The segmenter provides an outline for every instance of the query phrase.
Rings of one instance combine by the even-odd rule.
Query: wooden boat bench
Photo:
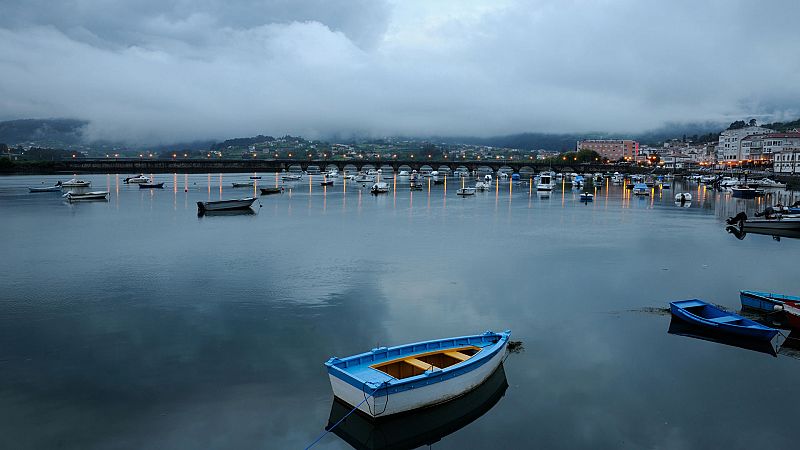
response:
[[[444,352],[444,354],[460,361],[465,361],[470,358],[470,356],[460,352],[456,351],[447,351],[449,352]]]

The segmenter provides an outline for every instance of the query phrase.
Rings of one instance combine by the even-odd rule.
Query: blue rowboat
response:
[[[766,292],[743,290],[740,293],[740,300],[743,308],[748,308],[766,312],[773,312],[777,310],[776,306],[782,307],[787,303],[793,306],[800,306],[800,297]]]
[[[733,313],[729,313],[698,299],[690,300],[676,301],[670,303],[670,311],[676,317],[693,324],[726,333],[750,337],[756,339],[770,341],[780,330],[762,325],[756,322]]]
[[[510,334],[509,330],[497,333],[489,331],[482,334],[433,340],[392,347],[379,347],[367,352],[344,358],[331,357],[325,364],[327,368],[334,396],[372,419],[432,406],[460,397],[481,385],[501,364],[505,355]]]

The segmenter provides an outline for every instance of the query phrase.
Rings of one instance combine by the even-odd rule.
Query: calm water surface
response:
[[[323,362],[331,356],[346,356],[374,347],[509,328],[526,349],[510,356],[504,365],[509,387],[497,404],[478,419],[436,443],[435,448],[774,448],[797,448],[800,393],[798,351],[784,348],[775,356],[666,333],[671,319],[665,308],[670,300],[699,297],[737,311],[740,288],[800,294],[800,241],[750,235],[740,241],[723,231],[725,217],[764,206],[762,200],[740,200],[693,185],[655,192],[651,198],[631,198],[618,187],[606,186],[588,206],[578,202],[577,190],[556,191],[546,198],[509,183],[467,199],[455,196],[459,181],[411,193],[403,182],[390,194],[376,197],[354,184],[324,189],[306,179],[280,195],[261,197],[253,215],[196,217],[196,201],[252,195],[252,189],[231,189],[230,182],[247,180],[247,174],[157,175],[167,189],[152,191],[121,183],[125,175],[89,175],[93,189],[111,190],[110,201],[68,204],[57,193],[29,194],[26,187],[69,177],[17,176],[0,178],[0,284],[0,448],[132,449],[137,448],[303,448],[324,432],[333,400]],[[687,209],[670,201],[679,191],[692,191],[696,201]],[[341,438],[329,433],[316,448],[350,448]],[[259,183],[274,186],[273,174]]]

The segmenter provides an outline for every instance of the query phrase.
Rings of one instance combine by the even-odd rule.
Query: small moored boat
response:
[[[470,196],[475,195],[476,191],[476,189],[472,187],[465,187],[457,190],[457,195],[464,196]]]
[[[321,181],[320,184],[322,186],[333,186],[334,184],[334,180],[323,180],[325,181]]]
[[[389,187],[388,183],[384,182],[377,182],[372,185],[371,189],[371,193],[376,194],[384,193],[388,193],[389,191]]]
[[[778,333],[777,329],[765,326],[756,322],[733,313],[729,313],[698,299],[675,301],[670,303],[670,311],[676,317],[693,324],[722,332],[744,336],[762,340],[770,340]]]
[[[159,182],[161,183],[139,183],[138,185],[140,189],[162,189],[164,186],[164,182]]]
[[[747,308],[769,313],[773,312],[784,306],[786,303],[796,307],[800,307],[800,297],[775,293],[747,290],[742,290],[740,293],[740,301],[743,308]]]
[[[421,342],[394,347],[375,348],[368,352],[344,358],[331,358],[324,364],[327,368],[334,396],[371,418],[382,417],[444,403],[467,393],[481,385],[502,364],[511,331],[497,333],[488,331],[482,334]]]
[[[123,180],[125,184],[132,184],[151,183],[151,179],[143,174],[139,174],[141,175],[130,177],[128,177]]]
[[[60,192],[61,190],[61,185],[53,185],[55,186],[37,187],[30,187],[28,188],[30,193],[56,192]]]
[[[249,178],[252,180],[258,180],[262,178],[261,176],[250,176]]]
[[[254,197],[247,198],[203,202],[197,202],[198,210],[201,213],[208,211],[219,211],[228,210],[247,209],[255,202],[256,198]]]
[[[62,183],[61,186],[66,187],[87,187],[91,186],[91,182],[89,181],[82,180],[74,178]]]
[[[252,187],[254,186],[254,182],[252,181],[248,181],[250,182],[234,182],[232,183],[232,187],[236,188],[245,187]]]
[[[580,201],[588,203],[593,201],[594,195],[591,193],[581,193],[580,196]]]
[[[675,195],[675,201],[678,202],[682,203],[686,202],[690,202],[692,201],[692,197],[691,193],[686,192],[688,193],[679,193]]]
[[[78,201],[101,200],[106,200],[109,193],[108,191],[95,191],[84,193],[77,193],[70,191],[63,195],[67,200],[71,202]]]
[[[649,196],[650,194],[650,190],[648,186],[644,183],[636,183],[633,187],[633,194],[639,196]]]
[[[302,175],[296,174],[285,174],[280,178],[285,181],[298,181],[302,179]]]
[[[282,187],[267,187],[265,188],[260,188],[261,195],[265,195],[278,194],[284,191]]]

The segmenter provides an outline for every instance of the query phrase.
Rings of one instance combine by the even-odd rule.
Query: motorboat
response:
[[[151,183],[151,179],[148,177],[142,174],[135,176],[126,178],[122,181],[127,184],[132,184]]]
[[[650,190],[645,183],[636,183],[633,187],[633,194],[639,196],[649,196],[650,194]]]
[[[61,184],[62,187],[90,187],[92,182],[88,181],[82,180],[74,178],[62,183]]]
[[[704,301],[697,299],[670,302],[670,312],[676,317],[694,325],[726,333],[749,337],[754,339],[770,341],[777,334],[779,330],[764,325],[736,314],[724,311]]]
[[[285,181],[298,181],[302,179],[302,175],[298,174],[296,174],[286,173],[281,176],[282,180]]]
[[[475,185],[475,189],[480,191],[484,191],[489,189],[490,188],[490,184],[487,182],[476,182]]]
[[[475,195],[476,191],[476,188],[472,187],[465,187],[457,190],[457,195],[464,196],[468,196]]]
[[[389,184],[385,182],[380,181],[373,184],[370,190],[370,192],[374,194],[387,193],[389,192]]]
[[[53,186],[35,187],[30,187],[28,188],[30,193],[56,192],[61,192],[61,185],[58,184]]]
[[[261,195],[265,195],[278,194],[283,192],[283,188],[281,187],[268,187],[264,188],[260,188]]]
[[[376,178],[375,176],[363,174],[359,174],[359,175],[355,177],[354,181],[358,183],[365,183],[374,182]]]
[[[484,177],[484,181],[488,183],[491,183],[493,180],[493,178],[491,174],[486,174]]]
[[[591,193],[581,193],[580,196],[580,201],[588,203],[593,201],[594,195]]]
[[[70,191],[62,196],[70,202],[80,201],[103,200],[107,200],[109,193],[108,191],[95,191],[83,193],[77,193]]]
[[[767,177],[757,181],[756,183],[756,187],[767,188],[777,188],[779,189],[786,188],[787,184],[771,179]]]
[[[548,192],[553,190],[555,185],[551,174],[541,174],[539,181],[536,187],[537,191],[546,191]]]
[[[377,347],[367,352],[343,358],[332,357],[325,363],[334,396],[349,406],[371,419],[381,418],[445,403],[468,393],[482,385],[500,366],[506,354],[510,331],[498,332],[488,331],[482,334],[433,340],[392,347]]]
[[[398,174],[398,176],[405,177],[410,175],[408,171],[405,170],[401,170]]]
[[[138,185],[140,189],[162,189],[164,186],[164,182],[159,182],[161,183],[139,183]]]
[[[252,181],[248,181],[250,182],[234,182],[232,183],[232,187],[236,188],[247,187],[252,187],[254,186],[254,182]]]
[[[612,176],[612,184],[617,185],[622,185],[624,182],[624,175],[621,174],[617,172],[615,172]]]
[[[247,198],[201,202],[197,202],[198,210],[201,213],[209,211],[222,211],[244,209],[250,208],[251,205],[255,202],[256,198],[254,197],[249,197]]]
[[[417,182],[413,182],[411,183],[410,184],[410,190],[413,191],[419,191],[423,190],[423,186],[422,183]]]

